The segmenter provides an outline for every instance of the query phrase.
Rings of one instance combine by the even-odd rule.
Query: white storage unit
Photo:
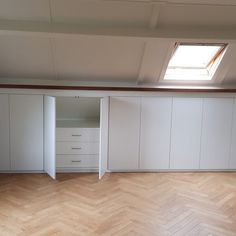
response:
[[[57,128],[57,134],[56,138],[57,140],[56,144],[57,162],[57,168],[88,168],[97,169],[99,161],[99,142],[100,128]],[[65,136],[63,138],[63,132],[65,132]]]
[[[119,171],[172,170],[227,170],[236,168],[236,149],[234,144],[236,139],[236,110],[233,117],[233,98],[203,98],[179,97],[173,98],[173,108],[171,104],[172,97],[112,97],[110,100],[109,135],[109,169],[112,171]],[[231,158],[230,155],[230,146],[231,148]],[[234,103],[234,111],[236,107]]]
[[[233,104],[233,99],[229,98],[204,98],[203,113],[202,135],[201,142],[201,150],[200,169],[229,169],[230,148],[231,140],[232,118]]]
[[[10,127],[9,124],[9,99],[8,94],[0,94],[0,171],[6,171],[10,170],[10,155],[9,151],[10,147],[9,132]]]
[[[43,131],[43,96],[39,95],[10,95],[10,138],[11,170],[18,171],[43,171]]]
[[[140,123],[140,97],[110,97],[109,128],[109,159],[108,163],[109,165],[108,169],[116,171],[121,170],[137,170],[139,167],[139,145]]]
[[[64,101],[64,105],[59,110],[59,114],[63,114],[63,116],[56,116],[56,106],[55,97],[39,95],[5,94],[0,94],[0,109],[1,113],[0,120],[0,148],[1,152],[0,159],[0,172],[47,172],[52,178],[56,179],[56,168],[63,170],[95,170],[99,172],[99,179],[103,176],[107,169],[107,158],[108,154],[107,150],[108,140],[108,118],[109,102],[108,97],[102,98],[83,98],[83,102],[79,107],[84,109],[77,109],[67,103],[72,101],[77,105],[78,97],[76,102],[71,97]],[[56,123],[58,127],[56,137]],[[56,159],[56,150],[58,159]],[[57,151],[56,148],[56,141],[57,143]],[[96,100],[96,102],[90,102]]]
[[[170,138],[171,124],[172,98],[158,97],[154,97],[150,98],[141,98],[141,122],[140,145],[140,169],[158,170],[159,169],[168,169],[169,167]]]
[[[201,141],[201,136],[202,114],[202,110],[203,98],[173,98],[172,123],[171,141],[170,164],[170,169],[199,169],[199,164]]]

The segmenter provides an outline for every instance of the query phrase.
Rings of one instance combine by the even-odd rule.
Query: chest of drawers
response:
[[[62,171],[64,170],[68,171],[72,170],[73,171],[77,170],[78,171],[92,171],[98,169],[99,155],[99,144],[100,128],[56,128],[56,155],[57,169]]]

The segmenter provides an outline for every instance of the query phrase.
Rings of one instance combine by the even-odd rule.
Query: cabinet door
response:
[[[172,98],[142,98],[141,103],[141,124],[140,147],[140,169],[169,169],[169,160],[170,138],[171,120]]]
[[[12,170],[21,171],[43,171],[43,96],[37,95],[10,95],[10,127],[11,159],[11,164]]]
[[[109,170],[137,170],[139,166],[139,145],[140,123],[140,97],[111,97],[110,101],[109,134]]]
[[[231,148],[230,161],[229,168],[232,169],[236,169],[236,99],[234,99],[233,112],[233,116],[232,133]]]
[[[55,99],[54,97],[44,96],[44,171],[50,176],[54,179],[56,179],[56,146],[55,148],[56,142],[56,114]]]
[[[203,98],[174,98],[173,101],[172,120],[171,143],[170,168],[175,169],[198,169],[199,167],[200,150],[201,140],[202,108],[203,102]]]
[[[5,171],[10,170],[10,166],[9,145],[9,104],[8,95],[4,94],[0,94],[0,171]]]
[[[203,113],[202,133],[201,148],[201,152],[200,169],[225,169],[229,168],[230,145],[231,139],[232,115],[233,103],[233,99],[227,98],[204,98]]]
[[[99,179],[101,179],[103,177],[107,170],[108,152],[108,128],[109,130],[108,124],[109,116],[108,118],[109,110],[109,98],[107,97],[103,97],[105,98],[101,98],[100,103],[100,139],[99,158]]]

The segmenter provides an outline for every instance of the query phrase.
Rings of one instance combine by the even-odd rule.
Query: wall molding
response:
[[[187,92],[194,93],[236,93],[236,88],[183,88],[179,87],[181,88],[155,87],[126,87],[118,86],[120,87],[104,86],[73,86],[51,85],[37,85],[17,84],[0,84],[0,88],[13,89],[33,89],[54,90],[66,90],[87,91],[109,91],[140,92],[179,92],[183,93]]]

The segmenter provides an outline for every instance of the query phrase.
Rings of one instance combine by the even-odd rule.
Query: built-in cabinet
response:
[[[74,109],[67,104],[63,109],[67,111],[62,119],[56,115],[56,98],[54,97],[40,95],[4,94],[0,94],[0,148],[1,152],[0,157],[0,172],[45,172],[55,179],[57,168],[67,168],[67,172],[71,172],[72,168],[86,169],[87,170],[93,168],[99,171],[99,178],[103,176],[107,169],[108,119],[108,98],[97,98],[96,107],[89,107],[89,103],[83,104],[84,111]],[[86,115],[95,113],[103,116],[90,120],[76,120],[71,117],[64,119],[67,115],[71,116],[70,109],[73,114],[84,116],[83,111]]]
[[[10,138],[9,133],[10,129],[9,120],[9,95],[5,94],[0,94],[0,171],[6,171],[10,169]]]
[[[236,107],[234,98],[167,97],[112,97],[110,104],[109,152],[109,169],[113,171],[139,170],[143,171],[158,170],[223,170],[236,168],[236,150],[235,146],[236,138]]]
[[[47,172],[52,178],[56,178],[56,170],[98,170],[101,178],[107,170],[114,171],[148,171],[171,170],[221,170],[236,169],[236,98],[168,97],[146,97],[122,96],[99,98],[99,107],[92,106],[92,111],[88,103],[84,104],[84,113],[92,119],[81,120],[81,115],[80,111],[66,105],[58,112],[64,116],[58,116],[56,105],[56,98],[42,95],[0,94],[0,148],[1,152],[0,159],[0,171],[25,172]],[[91,112],[95,112],[101,114],[95,119]]]

